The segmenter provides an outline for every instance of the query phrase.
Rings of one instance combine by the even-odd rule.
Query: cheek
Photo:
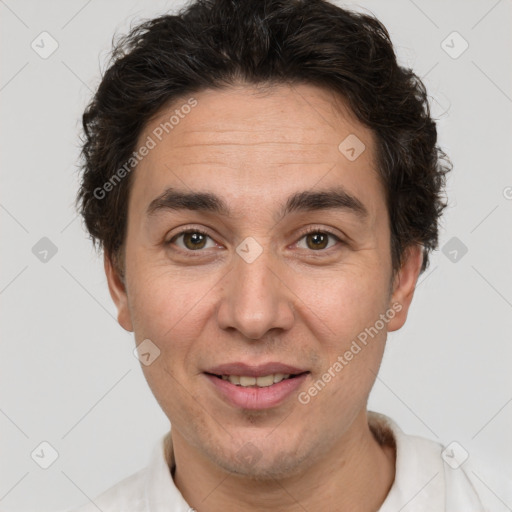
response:
[[[387,277],[382,273],[354,267],[346,268],[322,281],[311,280],[308,298],[309,308],[304,308],[310,320],[310,328],[319,340],[323,354],[323,362],[314,380],[328,381],[327,392],[323,394],[323,385],[320,381],[311,392],[319,394],[315,398],[318,415],[324,410],[330,410],[333,404],[341,411],[355,411],[360,403],[365,400],[372,386],[380,365],[385,345],[387,325],[380,320],[380,315],[385,313],[388,306]]]
[[[160,351],[158,357],[149,365],[142,365],[144,376],[156,399],[165,413],[178,425],[194,417],[201,418],[200,404],[192,396],[194,391],[189,384],[190,375],[195,371],[192,361],[195,340],[200,340],[204,317],[209,313],[204,309],[209,307],[200,283],[193,284],[185,282],[175,275],[170,275],[169,270],[145,268],[142,272],[131,274],[139,277],[132,280],[130,291],[130,305],[135,336],[138,343],[145,339],[151,340]]]
[[[171,362],[174,367],[179,360],[182,365],[190,346],[190,340],[197,339],[201,331],[208,306],[208,297],[203,290],[208,289],[201,280],[191,283],[175,274],[171,275],[168,268],[141,269],[142,272],[131,274],[137,276],[132,282],[130,288],[130,310],[135,336],[138,342],[148,338],[156,344],[167,361]]]
[[[295,287],[297,296],[303,300],[303,313],[309,317],[312,324],[317,326],[317,334],[324,332],[326,337],[333,340],[333,344],[337,346],[356,336],[364,329],[371,326],[388,307],[388,293],[387,276],[369,268],[359,267],[353,266],[346,266],[320,279],[312,274],[310,277],[302,276],[296,278]]]

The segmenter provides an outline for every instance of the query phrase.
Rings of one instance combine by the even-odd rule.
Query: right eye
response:
[[[181,249],[188,251],[197,251],[202,249],[215,247],[216,244],[206,232],[196,229],[188,229],[177,234],[170,239],[165,245],[171,245],[175,243]],[[208,246],[208,239],[210,239],[212,245]]]

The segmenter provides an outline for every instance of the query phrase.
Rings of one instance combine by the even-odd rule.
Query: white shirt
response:
[[[441,444],[424,438],[404,434],[395,423],[384,415],[369,412],[370,427],[379,441],[394,442],[396,447],[396,470],[394,483],[378,512],[503,512],[512,510],[512,484],[484,469],[475,467],[470,457],[459,466],[465,454],[456,444],[446,449]],[[158,441],[154,449],[148,466],[121,481],[75,512],[128,512],[193,512],[192,508],[187,504],[174,482],[169,468],[174,464],[169,432]]]

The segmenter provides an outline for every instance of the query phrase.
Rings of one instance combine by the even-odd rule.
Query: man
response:
[[[341,9],[321,0],[212,0],[193,3],[179,15],[159,17],[134,28],[116,47],[111,65],[84,116],[83,179],[78,198],[89,233],[104,250],[105,272],[121,326],[134,334],[146,380],[171,424],[171,431],[158,444],[148,467],[111,488],[81,510],[111,511],[318,511],[484,511],[469,464],[454,471],[443,458],[441,444],[405,435],[389,418],[367,411],[366,404],[382,358],[387,334],[404,326],[419,274],[427,268],[429,252],[437,247],[439,217],[445,205],[441,193],[451,164],[437,144],[436,128],[429,112],[425,87],[412,71],[398,66],[387,31],[375,18]]]

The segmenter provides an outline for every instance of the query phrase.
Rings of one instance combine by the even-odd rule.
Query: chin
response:
[[[234,476],[252,479],[258,481],[269,481],[279,479],[283,479],[295,476],[303,471],[303,463],[311,464],[311,457],[306,453],[299,453],[295,447],[271,451],[273,448],[263,443],[264,451],[259,449],[253,444],[249,442],[244,445],[237,452],[231,453],[229,458],[226,457],[226,451],[216,455],[214,459],[217,465]]]

